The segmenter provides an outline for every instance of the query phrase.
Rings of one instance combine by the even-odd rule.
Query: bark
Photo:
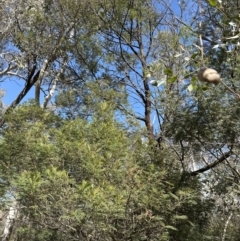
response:
[[[5,225],[3,229],[3,233],[1,237],[1,241],[6,241],[10,240],[12,233],[15,221],[17,217],[18,211],[18,206],[17,201],[14,201],[12,205],[9,209],[9,212],[6,219]]]
[[[40,89],[43,77],[46,70],[49,64],[50,60],[51,59],[46,59],[43,64],[39,74],[39,76],[36,82],[35,91],[35,96],[36,104],[37,102],[39,106],[40,102]]]
[[[154,140],[155,140],[155,138],[153,132],[153,126],[151,122],[151,95],[149,86],[148,79],[145,73],[146,68],[147,70],[146,56],[144,53],[144,48],[142,36],[142,26],[140,21],[138,24],[138,41],[140,53],[138,55],[141,62],[142,67],[143,71],[143,76],[144,94],[144,110],[145,108],[144,115],[145,123],[148,133],[149,139]]]
[[[17,106],[26,95],[32,87],[36,82],[38,79],[40,71],[38,71],[35,75],[36,66],[34,66],[30,74],[27,79],[25,87],[23,89],[17,97],[11,104],[7,109],[5,113],[6,114],[8,113]],[[0,121],[0,127],[2,127],[4,125],[5,121],[3,118]]]

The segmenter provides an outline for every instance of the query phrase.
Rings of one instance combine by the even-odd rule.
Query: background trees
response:
[[[238,16],[228,14],[234,12],[237,2],[207,1],[174,4],[167,1],[147,1],[137,0],[125,1],[101,0],[81,1],[68,0],[46,1],[5,1],[1,4],[1,67],[0,76],[2,82],[14,81],[25,85],[10,104],[1,103],[1,136],[0,149],[1,180],[2,240],[238,240],[239,175],[238,170],[239,139],[238,54]],[[213,67],[221,74],[223,83],[216,87],[200,83],[195,76],[201,67]],[[33,100],[21,104],[28,93],[32,93]]]

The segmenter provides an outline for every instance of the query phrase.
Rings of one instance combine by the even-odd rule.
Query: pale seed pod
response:
[[[204,68],[199,70],[197,76],[199,80],[203,82],[212,83],[216,85],[218,85],[220,81],[220,76],[216,70],[209,68]]]

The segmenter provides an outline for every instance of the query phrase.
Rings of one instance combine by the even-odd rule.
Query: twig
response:
[[[238,94],[228,86],[220,79],[220,82],[232,93],[240,100],[240,95]]]
[[[233,213],[231,212],[225,224],[222,238],[222,241],[225,241],[226,234],[227,228],[229,224],[230,220],[232,217]]]

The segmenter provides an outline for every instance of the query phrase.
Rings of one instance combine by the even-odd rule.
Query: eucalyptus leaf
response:
[[[218,5],[218,1],[216,0],[208,0],[210,6],[215,7]]]

